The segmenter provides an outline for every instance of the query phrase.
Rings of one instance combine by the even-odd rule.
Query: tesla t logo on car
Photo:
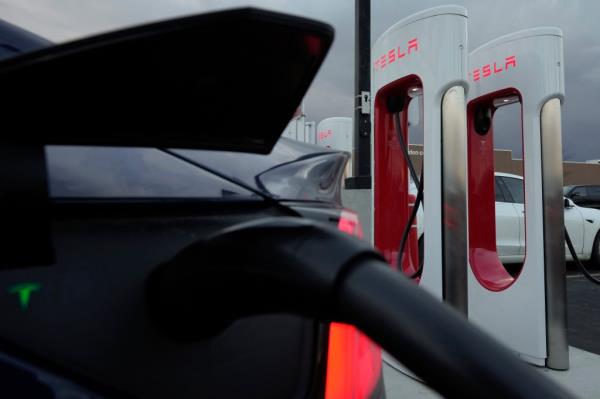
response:
[[[375,70],[384,69],[387,65],[391,65],[393,63],[398,62],[405,57],[410,54],[418,51],[419,47],[418,39],[415,38],[408,41],[406,45],[401,46],[391,49],[379,57],[375,60],[374,65]]]
[[[24,310],[28,309],[32,293],[38,291],[41,287],[40,283],[28,282],[20,283],[9,287],[8,292],[12,294],[16,294],[18,295],[20,307]]]
[[[502,73],[504,71],[517,67],[517,59],[515,55],[505,57],[503,61],[487,64],[482,67],[474,69],[471,74],[473,81],[478,81],[496,74]]]

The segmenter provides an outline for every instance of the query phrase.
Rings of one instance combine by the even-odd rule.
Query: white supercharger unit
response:
[[[316,144],[320,145],[324,147],[348,152],[352,154],[353,148],[353,131],[352,118],[346,117],[331,117],[323,120],[317,125],[316,134]],[[347,175],[352,171],[352,158],[350,158],[346,168],[348,172]]]
[[[319,145],[329,148],[350,152],[352,151],[353,135],[353,131],[352,118],[346,117],[331,117],[323,120],[318,124],[316,142]]]
[[[390,263],[408,274],[416,274],[418,266],[398,252],[402,231],[408,219],[409,189],[407,163],[400,146],[400,137],[408,145],[408,107],[411,100],[422,95],[422,105],[424,144],[424,196],[425,200],[424,233],[424,263],[418,284],[464,313],[467,307],[466,288],[467,280],[466,203],[466,110],[467,66],[467,14],[464,8],[457,6],[442,6],[429,9],[407,17],[389,28],[375,43],[372,49],[372,86],[373,166],[374,242]]]
[[[566,331],[566,301],[564,235],[564,209],[562,193],[561,103],[564,97],[562,32],[556,28],[534,28],[501,37],[474,50],[469,56],[468,149],[469,253],[469,318],[531,363],[556,369],[567,369],[569,364]],[[520,104],[522,115],[522,134],[524,169],[524,199],[518,198],[519,187],[495,186],[493,147],[493,118],[495,110],[507,104]],[[495,188],[513,194],[513,200],[525,205],[515,204],[521,214],[524,210],[522,231],[525,235],[525,261],[519,273],[513,276],[507,272],[498,258],[495,231]]]

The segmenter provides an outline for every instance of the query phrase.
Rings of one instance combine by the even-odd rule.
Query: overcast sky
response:
[[[318,19],[330,23],[336,29],[336,37],[332,50],[306,98],[305,106],[309,119],[317,121],[330,116],[353,116],[354,0],[260,0],[250,1],[226,0],[0,0],[0,17],[56,41],[62,41],[134,24],[198,12],[249,5],[292,13]],[[393,23],[413,13],[430,7],[451,3],[466,6],[469,14],[469,47],[472,49],[500,35],[535,26],[558,26],[564,32],[566,100],[563,116],[563,152],[566,160],[600,159],[600,112],[596,109],[600,103],[600,2],[595,0],[468,0],[462,1],[418,0],[371,0],[372,42]],[[518,136],[509,123],[508,133],[496,135],[496,145],[500,148],[510,148],[520,153]],[[507,111],[503,119],[510,120],[517,111]]]

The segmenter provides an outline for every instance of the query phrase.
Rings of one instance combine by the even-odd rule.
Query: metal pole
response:
[[[370,147],[371,141],[370,102],[370,0],[355,0],[355,105],[353,122],[354,140],[353,169],[353,177],[346,180],[345,188],[350,189],[371,189],[371,151]]]

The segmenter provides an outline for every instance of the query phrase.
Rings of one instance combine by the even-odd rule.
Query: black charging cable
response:
[[[402,237],[400,242],[398,255],[397,260],[397,266],[400,270],[402,266],[402,256],[404,252],[410,231],[411,228],[415,221],[419,206],[422,204],[423,196],[423,169],[421,172],[421,179],[419,180],[418,187],[417,195],[413,206],[412,211],[406,224],[403,231]],[[408,276],[411,280],[421,276],[423,267],[423,259],[422,255],[419,259],[419,266],[417,270],[412,274]]]
[[[396,260],[396,264],[399,270],[402,270],[402,260],[410,230],[416,218],[419,207],[424,206],[423,191],[423,166],[421,169],[421,176],[417,178],[417,173],[408,151],[408,147],[402,133],[400,117],[399,113],[403,110],[403,100],[399,97],[392,97],[387,101],[388,111],[393,113],[395,129],[398,140],[413,181],[418,188],[416,198],[411,213],[405,226],[403,232],[399,246],[398,255]],[[411,280],[421,276],[423,268],[423,257],[419,258],[419,267],[412,275],[408,276]]]
[[[600,280],[596,279],[587,269],[583,264],[577,255],[567,230],[565,226],[564,233],[565,231],[565,240],[574,262],[585,277],[591,282],[595,284],[600,285]]]
[[[417,186],[419,185],[419,179],[414,166],[410,159],[407,145],[402,134],[400,118],[399,113],[402,110],[394,112],[395,129],[400,145],[402,151],[408,165],[409,170],[413,181],[414,181]]]

